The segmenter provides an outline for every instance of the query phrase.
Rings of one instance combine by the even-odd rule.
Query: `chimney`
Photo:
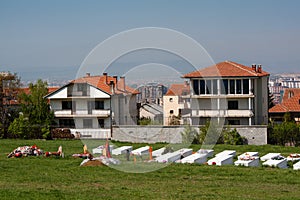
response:
[[[257,71],[259,73],[263,72],[262,71],[262,65],[260,64],[258,64]]]
[[[252,64],[252,70],[256,72],[256,64]]]
[[[118,81],[118,77],[117,76],[113,76],[116,86],[117,86]]]
[[[126,91],[125,78],[124,76],[121,76],[118,83],[118,89],[123,90],[121,91]]]
[[[90,73],[88,71],[86,74],[86,77],[90,77]]]
[[[107,73],[103,73],[103,75],[105,78],[105,83],[108,84],[108,83],[107,80],[108,82],[107,77]]]
[[[113,95],[115,91],[115,88],[114,81],[110,81],[109,86],[110,84],[110,90]]]

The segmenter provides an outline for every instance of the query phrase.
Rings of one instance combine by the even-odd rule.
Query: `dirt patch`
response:
[[[106,166],[99,160],[89,160],[89,161],[83,164],[82,166]]]

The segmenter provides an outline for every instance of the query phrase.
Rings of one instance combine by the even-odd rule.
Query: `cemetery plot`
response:
[[[287,158],[288,161],[299,161],[300,159],[300,154],[290,154]]]
[[[260,162],[259,161],[258,152],[247,152],[245,153],[241,154],[243,155],[238,156],[238,160],[233,163],[237,166],[257,167],[258,167]]]
[[[162,147],[162,148],[156,150],[152,152],[152,156],[155,157],[161,156],[164,152],[166,149],[166,147]]]
[[[197,153],[206,155],[206,157],[213,157],[214,151],[215,150],[207,149],[201,149],[197,151]]]
[[[103,149],[105,149],[105,145],[102,145],[97,147],[93,149],[92,150],[93,154],[102,154],[103,153]],[[112,153],[113,148],[114,150],[114,145],[109,145],[110,152]]]
[[[264,166],[276,167],[281,168],[288,168],[287,163],[287,159],[282,156],[279,155],[279,156],[274,157],[264,162],[263,165]]]
[[[236,156],[234,155],[236,155],[236,151],[234,150],[225,150],[215,155],[215,157],[223,156],[228,155]]]
[[[238,156],[238,159],[240,159],[244,160],[248,158],[249,157],[255,157],[253,156],[258,157],[259,155],[259,153],[257,152],[246,152]]]
[[[293,165],[293,169],[296,170],[300,170],[300,161],[298,162]]]
[[[206,162],[207,160],[207,156],[206,154],[202,154],[197,153],[190,155],[182,159],[181,159],[180,163],[193,163],[202,164]]]
[[[132,151],[132,146],[123,146],[112,150],[112,154],[115,155],[119,155],[129,153]]]
[[[220,166],[225,165],[232,165],[233,163],[233,155],[229,155],[223,154],[225,155],[219,155],[211,159],[207,162],[209,166],[210,165],[216,165]]]
[[[281,155],[280,153],[269,153],[260,158],[261,161],[266,161]]]
[[[131,152],[132,155],[135,155],[139,156],[149,154],[149,146],[144,146],[146,147],[141,147],[132,151]]]
[[[155,158],[155,161],[163,163],[168,162],[175,162],[181,159],[182,158],[186,157],[192,154],[193,150],[191,149],[190,149],[185,148],[181,149],[171,153],[167,153],[159,156]]]
[[[167,153],[159,156],[154,159],[156,161],[160,163],[173,162],[178,161],[176,160],[180,160],[181,156],[182,155],[178,152],[173,152],[171,153]]]

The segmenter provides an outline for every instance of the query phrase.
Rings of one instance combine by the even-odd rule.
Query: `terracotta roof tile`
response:
[[[254,77],[269,76],[269,73],[264,71],[258,72],[252,69],[252,67],[245,66],[231,61],[224,61],[212,66],[201,69],[184,75],[183,77],[186,78],[207,77]]]
[[[293,112],[300,112],[300,89],[290,88],[288,88],[284,90],[284,94],[283,99],[281,104],[278,104],[273,107],[270,109],[269,110],[270,113],[274,113]]]
[[[189,84],[183,83],[181,84],[172,84],[165,95],[166,96],[179,96],[186,95],[190,93],[190,89]]]
[[[117,83],[121,80],[116,80],[117,78],[105,75],[101,75],[103,76],[88,76],[79,78],[72,81],[70,82],[73,83],[87,83],[94,86],[95,87],[100,89],[105,92],[109,94],[112,94],[110,84],[112,81],[115,87],[115,92],[116,94],[129,93],[134,94],[138,94],[138,91],[128,86],[125,86],[125,92],[124,89],[124,85],[122,89],[120,84]]]

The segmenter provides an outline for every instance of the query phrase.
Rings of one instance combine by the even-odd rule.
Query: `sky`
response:
[[[14,0],[0,0],[0,71],[16,72],[21,78],[33,80],[39,78],[51,77],[62,78],[73,76],[88,55],[97,45],[113,35],[130,29],[146,27],[158,27],[170,29],[180,32],[192,38],[202,46],[216,63],[226,60],[234,61],[248,66],[253,63],[262,64],[264,69],[271,73],[299,73],[300,53],[300,1],[294,0],[285,1],[275,0],[253,0],[249,1],[235,0],[195,0],[183,1],[176,0],[168,1],[164,0],[160,1],[134,1],[62,0],[43,1],[33,0],[20,1]],[[175,58],[171,63],[177,63]],[[165,60],[171,56],[164,56]],[[145,62],[150,62],[147,58]]]

